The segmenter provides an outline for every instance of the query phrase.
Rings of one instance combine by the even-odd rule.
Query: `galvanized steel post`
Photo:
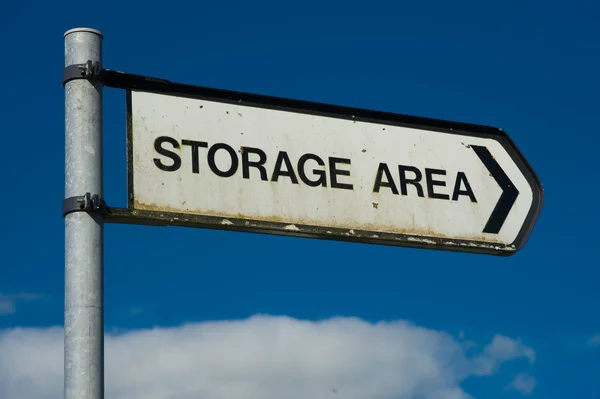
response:
[[[73,212],[65,216],[65,305],[64,336],[64,399],[104,399],[104,327],[103,246],[103,215],[85,212]],[[103,196],[103,164],[102,133],[103,129],[102,94],[102,82],[86,79],[75,79],[65,83],[65,198],[87,194]],[[65,66],[90,62],[102,65],[102,34],[94,29],[78,28],[67,31],[64,36],[65,50]]]

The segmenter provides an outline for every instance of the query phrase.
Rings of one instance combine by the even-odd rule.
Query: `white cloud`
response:
[[[515,340],[502,335],[496,335],[490,344],[485,347],[482,354],[474,360],[476,375],[489,375],[495,373],[498,367],[502,362],[512,360],[521,357],[526,357],[531,365],[535,362],[535,354],[533,350],[525,345],[519,340]]]
[[[17,301],[31,301],[39,299],[40,295],[29,293],[23,293],[13,294],[9,295],[0,293],[0,316],[5,315],[9,315],[15,313]]]
[[[513,380],[509,386],[507,386],[507,389],[515,390],[525,395],[531,394],[534,390],[536,385],[536,381],[534,377],[525,373],[519,373]]]
[[[298,320],[286,317],[256,316],[245,320],[196,323],[172,328],[158,328],[107,335],[105,346],[106,397],[114,399],[195,399],[200,398],[223,399],[307,399],[335,398],[352,399],[471,399],[459,386],[467,377],[492,374],[501,363],[523,357],[533,361],[533,351],[518,341],[498,335],[479,353],[468,355],[464,345],[446,333],[419,327],[403,321],[372,323],[353,318],[334,318],[317,322]],[[44,329],[13,329],[0,331],[0,398],[62,399],[63,334],[61,328]]]
[[[588,343],[589,346],[596,347],[600,347],[600,334],[596,334],[589,338],[587,343]]]

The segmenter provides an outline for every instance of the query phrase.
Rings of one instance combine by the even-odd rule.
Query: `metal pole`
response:
[[[104,399],[104,337],[103,242],[103,215],[84,212],[73,212],[65,216],[65,299],[64,362],[64,399]],[[83,195],[87,192],[103,196],[102,103],[102,86],[101,82],[84,79],[74,79],[65,84],[65,198]],[[102,34],[94,29],[78,28],[67,31],[64,36],[65,48],[65,66],[85,63],[90,60],[102,64]]]

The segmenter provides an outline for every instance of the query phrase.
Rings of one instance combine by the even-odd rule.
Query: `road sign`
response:
[[[542,186],[530,166],[506,134],[496,128],[204,88],[134,77],[127,83],[129,199],[128,210],[118,210],[107,217],[107,221],[165,224],[226,229],[501,255],[512,255],[525,244],[539,213],[543,198]]]

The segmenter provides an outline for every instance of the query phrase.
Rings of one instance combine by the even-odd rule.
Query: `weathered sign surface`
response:
[[[168,91],[169,86],[156,85],[161,90],[129,89],[128,97],[129,216],[155,223],[240,230],[427,248],[507,255],[514,253],[524,245],[540,210],[543,191],[538,179],[509,138],[500,129],[267,97],[206,90]]]

